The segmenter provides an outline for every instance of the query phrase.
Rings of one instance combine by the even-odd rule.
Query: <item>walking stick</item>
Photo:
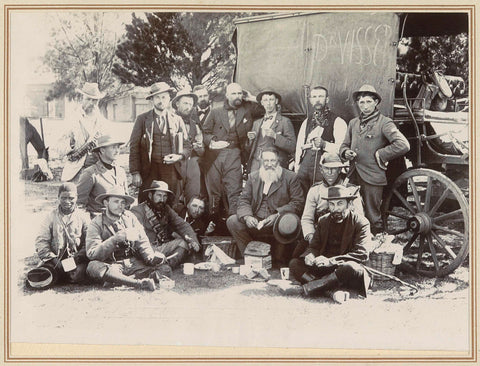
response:
[[[406,282],[402,280],[395,276],[387,274],[372,268],[365,265],[362,266],[371,274],[375,274],[386,277],[390,279],[398,282],[408,287],[412,288],[415,292],[410,294],[412,295],[417,292],[419,291],[417,287]]]
[[[320,150],[316,150],[315,154],[314,167],[314,171],[313,175],[312,186],[315,184],[316,178],[317,167],[318,157],[318,151]]]

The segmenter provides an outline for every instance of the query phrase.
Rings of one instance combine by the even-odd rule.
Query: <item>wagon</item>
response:
[[[351,93],[364,84],[373,84],[383,99],[379,106],[381,113],[392,118],[412,146],[406,157],[390,163],[387,173],[388,184],[383,201],[383,219],[387,231],[405,243],[403,260],[401,265],[404,270],[431,277],[447,275],[460,266],[468,257],[469,247],[469,144],[468,99],[465,95],[465,81],[457,76],[446,76],[435,70],[422,70],[418,74],[397,73],[397,55],[399,40],[403,37],[445,35],[468,33],[468,13],[425,13],[359,12],[353,13],[335,12],[331,13],[286,13],[257,16],[237,20],[234,41],[237,51],[237,60],[234,77],[245,89],[255,93],[268,86],[282,95],[282,113],[290,117],[297,130],[309,112],[308,94],[310,87],[323,84],[329,91],[329,107],[347,121],[355,116],[355,108]]]

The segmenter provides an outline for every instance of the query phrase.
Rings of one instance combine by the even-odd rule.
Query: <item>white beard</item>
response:
[[[282,173],[282,168],[279,164],[275,169],[276,170],[267,170],[262,166],[260,167],[259,172],[259,176],[261,180],[262,180],[264,184],[277,182],[280,178]]]

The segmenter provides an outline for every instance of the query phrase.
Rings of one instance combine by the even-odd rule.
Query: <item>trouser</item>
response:
[[[146,200],[148,192],[144,192],[144,190],[150,188],[151,184],[154,180],[158,180],[166,182],[168,185],[169,190],[171,190],[175,195],[172,205],[176,204],[178,202],[177,187],[179,179],[175,164],[168,164],[152,162],[149,174],[145,177],[142,176],[142,184],[140,188],[138,200],[140,203]]]
[[[314,183],[322,180],[322,175],[320,167],[320,161],[322,153],[322,150],[307,150],[300,164],[298,169],[297,176],[301,184],[302,188],[304,192],[304,196],[306,196],[309,190]]]
[[[355,172],[353,182],[360,186],[360,192],[364,202],[365,212],[365,217],[369,220],[371,227],[372,232],[377,232],[383,230],[383,224],[381,214],[381,209],[383,189],[384,187],[380,185],[374,185],[370,184],[363,180],[357,172]]]
[[[225,194],[227,199],[227,209],[228,215],[236,214],[238,198],[242,190],[242,170],[240,149],[236,148],[229,148],[221,151],[207,172],[205,177],[207,189],[209,197],[209,204],[211,209],[215,210],[215,206],[220,202],[223,195]]]
[[[108,263],[96,260],[90,261],[88,264],[86,272],[89,277],[95,280],[102,280],[107,270],[128,276],[132,276],[133,275],[136,279],[140,279],[149,277],[151,273],[155,271],[160,265],[156,266],[150,266],[146,264],[140,259],[133,257],[111,263]]]
[[[173,269],[179,266],[183,261],[189,249],[187,242],[183,239],[175,239],[170,241],[169,241],[157,246],[154,245],[152,246],[154,250],[163,254],[167,257],[177,252],[177,255],[169,260],[168,263],[171,267]]]
[[[296,280],[303,284],[318,279],[325,277],[334,272],[339,281],[339,285],[355,290],[364,296],[365,296],[369,280],[369,275],[361,264],[353,261],[346,261],[334,266],[316,267],[318,266],[307,266],[304,261],[304,258],[293,258],[289,264],[290,271]],[[365,283],[365,277],[368,277],[367,286]]]
[[[253,228],[249,228],[242,222],[238,219],[237,215],[231,215],[227,221],[227,226],[243,258],[246,247],[248,243],[254,240],[265,242],[271,245],[272,258],[275,262],[283,265],[287,263],[291,256],[291,253],[294,247],[294,244],[284,244],[276,243],[273,237],[273,226],[264,227],[260,230]]]
[[[184,204],[187,205],[190,201],[192,197],[201,195],[202,177],[200,169],[198,162],[199,156],[195,156],[189,158],[182,166],[183,188],[183,192],[180,193],[184,195]]]
[[[76,268],[72,271],[66,272],[61,267],[60,265],[55,266],[55,260],[50,260],[45,263],[49,268],[53,268],[57,275],[57,283],[81,283],[85,282],[86,278],[86,273],[87,263],[85,262],[80,263],[76,264]]]

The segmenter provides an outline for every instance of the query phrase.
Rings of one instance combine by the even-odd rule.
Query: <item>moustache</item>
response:
[[[242,103],[242,99],[238,98],[236,99],[234,99],[232,104],[235,106],[237,106],[237,107],[241,105]]]

